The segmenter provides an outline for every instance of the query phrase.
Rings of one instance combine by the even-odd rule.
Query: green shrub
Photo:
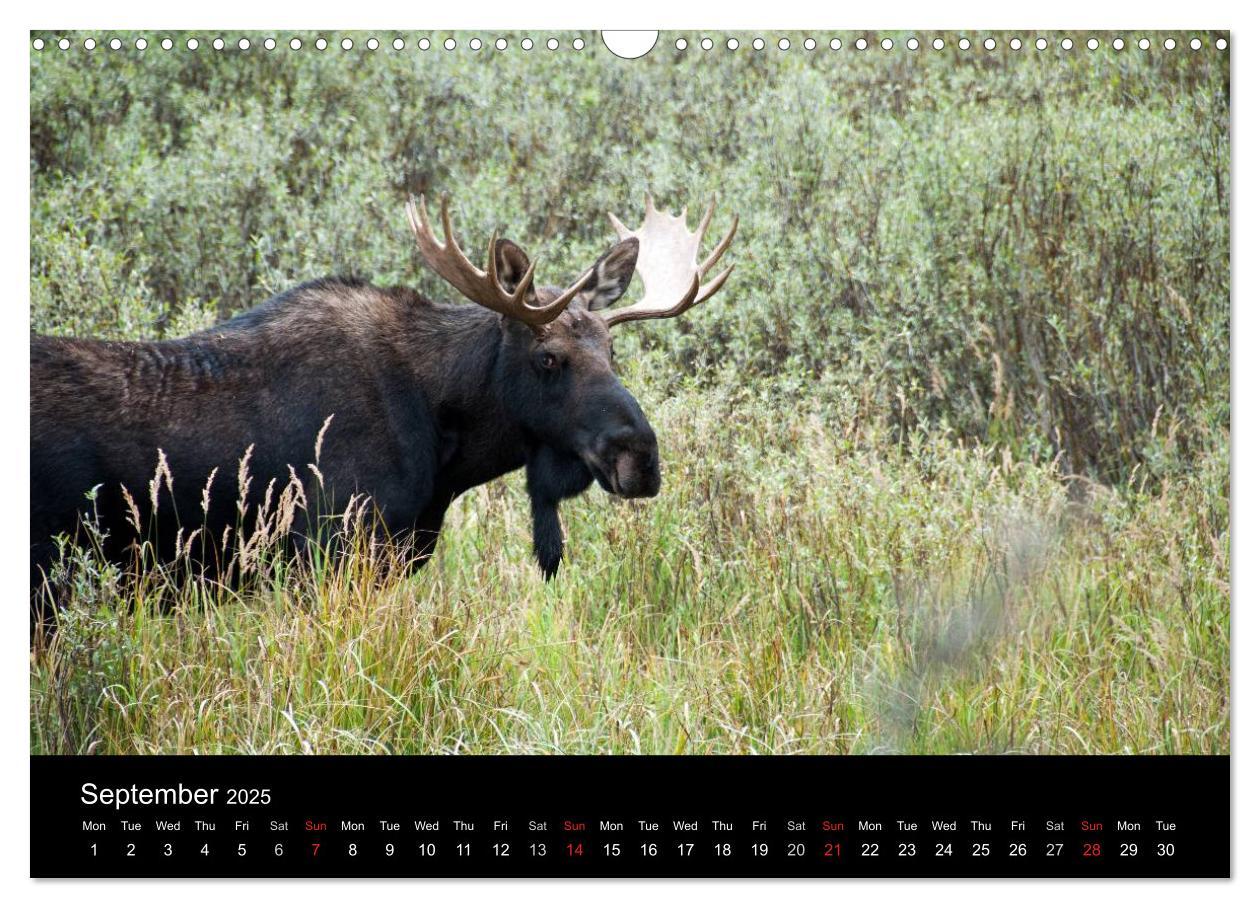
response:
[[[559,284],[609,241],[605,210],[635,218],[648,186],[669,206],[697,205],[718,189],[723,217],[740,211],[739,268],[727,292],[684,324],[639,328],[640,343],[666,349],[669,368],[705,374],[718,362],[761,376],[800,374],[871,385],[868,418],[904,434],[916,426],[1010,446],[1017,457],[1063,457],[1072,471],[1116,481],[1183,470],[1228,427],[1229,57],[1218,52],[855,51],[803,50],[723,53],[675,52],[669,35],[645,61],[618,61],[588,36],[584,52],[526,52],[389,50],[315,51],[307,34],[304,51],[202,48],[113,52],[50,49],[32,54],[33,259],[36,328],[98,334],[162,334],[182,307],[210,302],[225,317],[301,280],[329,272],[361,273],[448,296],[412,254],[401,209],[407,192],[453,193],[461,230],[474,239],[499,226],[545,261],[545,276]]]

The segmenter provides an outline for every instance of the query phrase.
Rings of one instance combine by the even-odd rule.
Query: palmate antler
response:
[[[617,309],[605,310],[603,314],[609,327],[631,320],[673,317],[714,295],[723,286],[735,266],[729,265],[715,278],[702,286],[701,280],[719,260],[733,240],[739,222],[738,213],[728,233],[700,265],[696,263],[701,241],[715,211],[716,198],[712,199],[695,233],[687,230],[686,209],[677,217],[656,210],[651,194],[645,194],[645,218],[638,230],[630,231],[614,214],[608,213],[620,241],[633,237],[640,241],[636,269],[644,285],[643,298],[631,305]]]
[[[550,323],[562,313],[590,276],[589,269],[571,286],[545,305],[533,306],[526,299],[532,289],[534,266],[532,261],[513,293],[507,292],[499,282],[495,250],[497,234],[492,234],[488,247],[487,270],[483,271],[474,266],[464,254],[455,240],[450,221],[447,196],[443,196],[440,210],[445,242],[439,242],[430,223],[423,194],[417,207],[415,198],[408,198],[407,213],[421,255],[428,266],[472,302],[535,327]]]

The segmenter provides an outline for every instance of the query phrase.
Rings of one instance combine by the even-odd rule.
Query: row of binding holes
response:
[[[863,38],[859,38],[852,42],[852,48],[861,51],[873,47],[875,43]],[[923,45],[917,37],[909,37],[902,42],[905,48],[912,51],[918,50]],[[884,38],[876,43],[885,51],[893,50],[898,44],[891,38]],[[1053,42],[1046,38],[1040,37],[1033,41],[1033,46],[1038,50],[1046,50]],[[1065,37],[1056,42],[1062,50],[1072,50],[1076,45],[1071,37]],[[791,50],[792,42],[788,37],[778,38],[775,44],[780,51]],[[1024,47],[1024,43],[1019,37],[1012,37],[1006,44],[1011,50],[1018,51]],[[983,49],[991,51],[998,49],[998,41],[990,36],[982,41]],[[813,37],[803,39],[802,46],[807,51],[814,51],[819,44]],[[766,48],[767,42],[758,36],[751,41],[751,47],[758,52]],[[1124,38],[1116,37],[1109,43],[1116,52],[1125,49],[1126,45]],[[732,37],[726,40],[725,45],[728,50],[735,51],[741,47],[739,39]],[[943,50],[948,42],[939,37],[930,41],[930,47],[936,50]],[[700,49],[708,51],[716,44],[712,38],[704,37],[699,42]],[[1089,50],[1097,50],[1102,44],[1098,38],[1090,37],[1084,43]],[[963,37],[957,40],[957,48],[968,51],[973,45],[969,38]],[[1165,50],[1174,50],[1178,45],[1177,40],[1170,37],[1163,40],[1162,45]],[[1206,43],[1196,36],[1189,41],[1189,47],[1193,50],[1200,50]],[[1153,46],[1149,38],[1141,38],[1135,43],[1140,50],[1148,50]],[[688,49],[689,43],[686,38],[680,37],[675,41],[675,48],[680,51]],[[840,38],[833,38],[827,43],[831,50],[839,50],[844,46]],[[1214,46],[1219,50],[1225,50],[1229,45],[1224,37],[1215,39]]]
[[[463,43],[466,48],[473,51],[481,50],[485,45],[481,38],[474,37]],[[459,48],[459,41],[448,37],[438,45],[450,52]],[[436,45],[428,38],[420,38],[415,45],[420,51],[428,51]],[[398,36],[387,43],[398,52],[407,48],[407,42]],[[383,45],[376,37],[371,37],[362,43],[366,49],[375,51]],[[507,50],[510,45],[508,39],[501,37],[492,42],[492,46],[499,51]],[[562,46],[559,39],[552,37],[543,42],[547,50],[556,51]],[[267,50],[274,50],[279,44],[275,38],[268,37],[260,42],[260,46]],[[357,44],[352,38],[347,37],[340,40],[339,45],[343,50],[353,50]],[[197,50],[201,46],[198,38],[192,37],[184,40],[184,46],[189,50]],[[301,50],[305,44],[301,38],[293,37],[286,44],[292,50]],[[327,39],[321,37],[313,40],[313,46],[318,50],[325,50],[331,45]],[[106,41],[105,46],[113,50],[121,50],[124,44],[118,37]],[[534,39],[526,37],[520,40],[519,45],[522,50],[529,51],[535,47]],[[572,50],[582,51],[587,44],[582,37],[577,37],[571,40]],[[233,45],[240,50],[249,50],[252,46],[250,39],[242,37]],[[96,49],[99,45],[96,39],[90,37],[83,40],[82,47],[90,51]],[[222,50],[229,46],[222,37],[211,40],[212,49]],[[162,38],[158,44],[163,50],[171,50],[176,44],[171,38]],[[149,47],[149,41],[141,36],[134,41],[135,49],[144,50]],[[61,38],[55,42],[55,46],[64,51],[72,46],[69,39]],[[35,38],[32,43],[35,50],[43,50],[48,44],[43,38]]]
[[[464,42],[467,49],[477,51],[486,45],[480,38],[475,37]],[[923,46],[917,37],[904,39],[903,46],[912,52]],[[460,47],[456,39],[448,37],[439,45],[449,52]],[[1065,37],[1056,42],[1062,50],[1071,50],[1076,46],[1073,38]],[[865,38],[858,38],[851,45],[858,50],[865,50],[874,45]],[[790,50],[793,42],[784,36],[774,43],[780,51]],[[884,38],[877,43],[884,51],[893,50],[897,45],[892,38]],[[507,38],[499,37],[491,45],[502,52],[511,45]],[[431,49],[435,44],[428,38],[420,38],[416,45],[422,52]],[[1046,50],[1052,42],[1041,36],[1032,43],[1037,50]],[[522,50],[530,51],[536,46],[532,38],[525,37],[518,43]],[[819,45],[813,37],[806,37],[801,44],[805,50],[812,51]],[[998,41],[990,36],[982,41],[983,48],[991,51],[997,49]],[[396,51],[404,50],[408,44],[401,38],[395,38],[388,43]],[[376,37],[370,37],[363,44],[369,50],[377,50],[382,44]],[[1025,45],[1019,37],[1013,37],[1007,43],[1011,50],[1018,51]],[[562,45],[558,38],[552,37],[545,41],[545,48],[555,51]],[[698,42],[702,50],[711,50],[715,45],[713,38],[705,37]],[[263,49],[272,50],[278,46],[276,39],[269,37],[260,42]],[[1084,42],[1089,51],[1098,49],[1102,44],[1098,38],[1092,37]],[[734,51],[740,48],[740,40],[732,37],[724,42],[728,50]],[[1198,51],[1206,43],[1196,36],[1188,42],[1190,49]],[[930,48],[944,50],[947,41],[939,37],[930,41]],[[1118,52],[1126,47],[1125,39],[1116,37],[1109,44]],[[293,37],[287,42],[290,49],[299,50],[304,46],[301,38]],[[751,40],[752,49],[760,51],[768,45],[762,37]],[[1170,37],[1163,40],[1162,45],[1165,50],[1174,50],[1178,45],[1176,39]],[[312,42],[315,48],[322,51],[329,47],[329,41],[321,37]],[[1135,43],[1140,50],[1149,50],[1153,44],[1148,38],[1141,38]],[[186,39],[185,48],[196,51],[201,44],[196,37]],[[242,37],[234,45],[240,50],[248,50],[252,46],[249,39]],[[221,38],[214,38],[210,45],[216,50],[224,50],[228,43]],[[576,36],[571,43],[572,48],[579,51],[585,48],[585,39]],[[353,50],[355,41],[347,37],[338,42],[343,50]],[[176,44],[171,38],[163,38],[158,45],[164,50],[171,50]],[[81,42],[84,49],[93,51],[99,43],[90,37]],[[967,50],[973,46],[970,39],[964,37],[957,40],[957,48]],[[133,42],[136,49],[145,50],[150,45],[146,38],[140,37]],[[686,50],[690,45],[686,38],[680,37],[674,42],[677,50]],[[106,44],[110,49],[119,50],[124,46],[119,38],[112,38]],[[71,48],[70,39],[62,38],[54,43],[61,51]],[[1221,36],[1213,42],[1216,49],[1224,51],[1228,46],[1227,40]],[[833,50],[840,50],[844,43],[838,38],[831,38],[827,45]],[[35,38],[32,43],[35,50],[43,50],[47,45],[43,38]]]

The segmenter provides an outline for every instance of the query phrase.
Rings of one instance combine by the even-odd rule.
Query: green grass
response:
[[[543,583],[532,561],[523,477],[513,475],[467,494],[454,508],[432,563],[419,572],[368,550],[336,566],[266,560],[257,582],[235,593],[154,568],[134,584],[80,552],[70,608],[53,647],[31,655],[31,744],[33,752],[1158,752],[1229,752],[1229,62],[1227,54],[803,51],[679,56],[666,34],[650,59],[629,65],[602,54],[439,53],[342,52],[47,52],[32,55],[32,326],[39,331],[118,337],[170,337],[240,310],[302,279],[349,270],[449,298],[413,255],[400,208],[407,192],[452,190],[460,229],[478,243],[497,225],[542,260],[545,280],[560,282],[610,241],[603,210],[633,218],[644,187],[674,209],[720,190],[720,214],[742,213],[728,288],[682,319],[618,329],[618,363],[660,436],[665,483],[658,499],[621,504],[597,491],[564,505],[567,558],[555,583]]]
[[[756,394],[734,385],[716,397],[689,387],[651,403],[669,467],[660,498],[630,505],[593,493],[566,508],[570,558],[555,583],[545,584],[530,560],[527,504],[518,481],[502,480],[467,495],[425,571],[393,570],[379,583],[368,576],[367,555],[319,572],[288,565],[242,596],[195,584],[151,583],[139,593],[107,576],[80,580],[79,599],[94,608],[71,616],[50,653],[33,663],[33,745],[37,751],[150,752],[877,752],[881,751],[1216,752],[1228,749],[1228,586],[1224,459],[1203,463],[1205,482],[1171,484],[1156,494],[1120,494],[1096,485],[1074,504],[1053,466],[1007,463],[993,450],[922,438],[904,452],[830,430],[803,405],[772,413]]]

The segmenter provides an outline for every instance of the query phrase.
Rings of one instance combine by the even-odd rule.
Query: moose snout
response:
[[[616,486],[619,496],[627,498],[652,497],[659,493],[661,479],[659,469],[659,460],[654,442],[650,451],[625,451],[617,456],[615,466],[617,479]]]
[[[598,456],[611,491],[618,496],[624,498],[652,497],[658,494],[661,482],[659,456],[655,434],[645,423],[625,426],[604,434],[597,444]]]

